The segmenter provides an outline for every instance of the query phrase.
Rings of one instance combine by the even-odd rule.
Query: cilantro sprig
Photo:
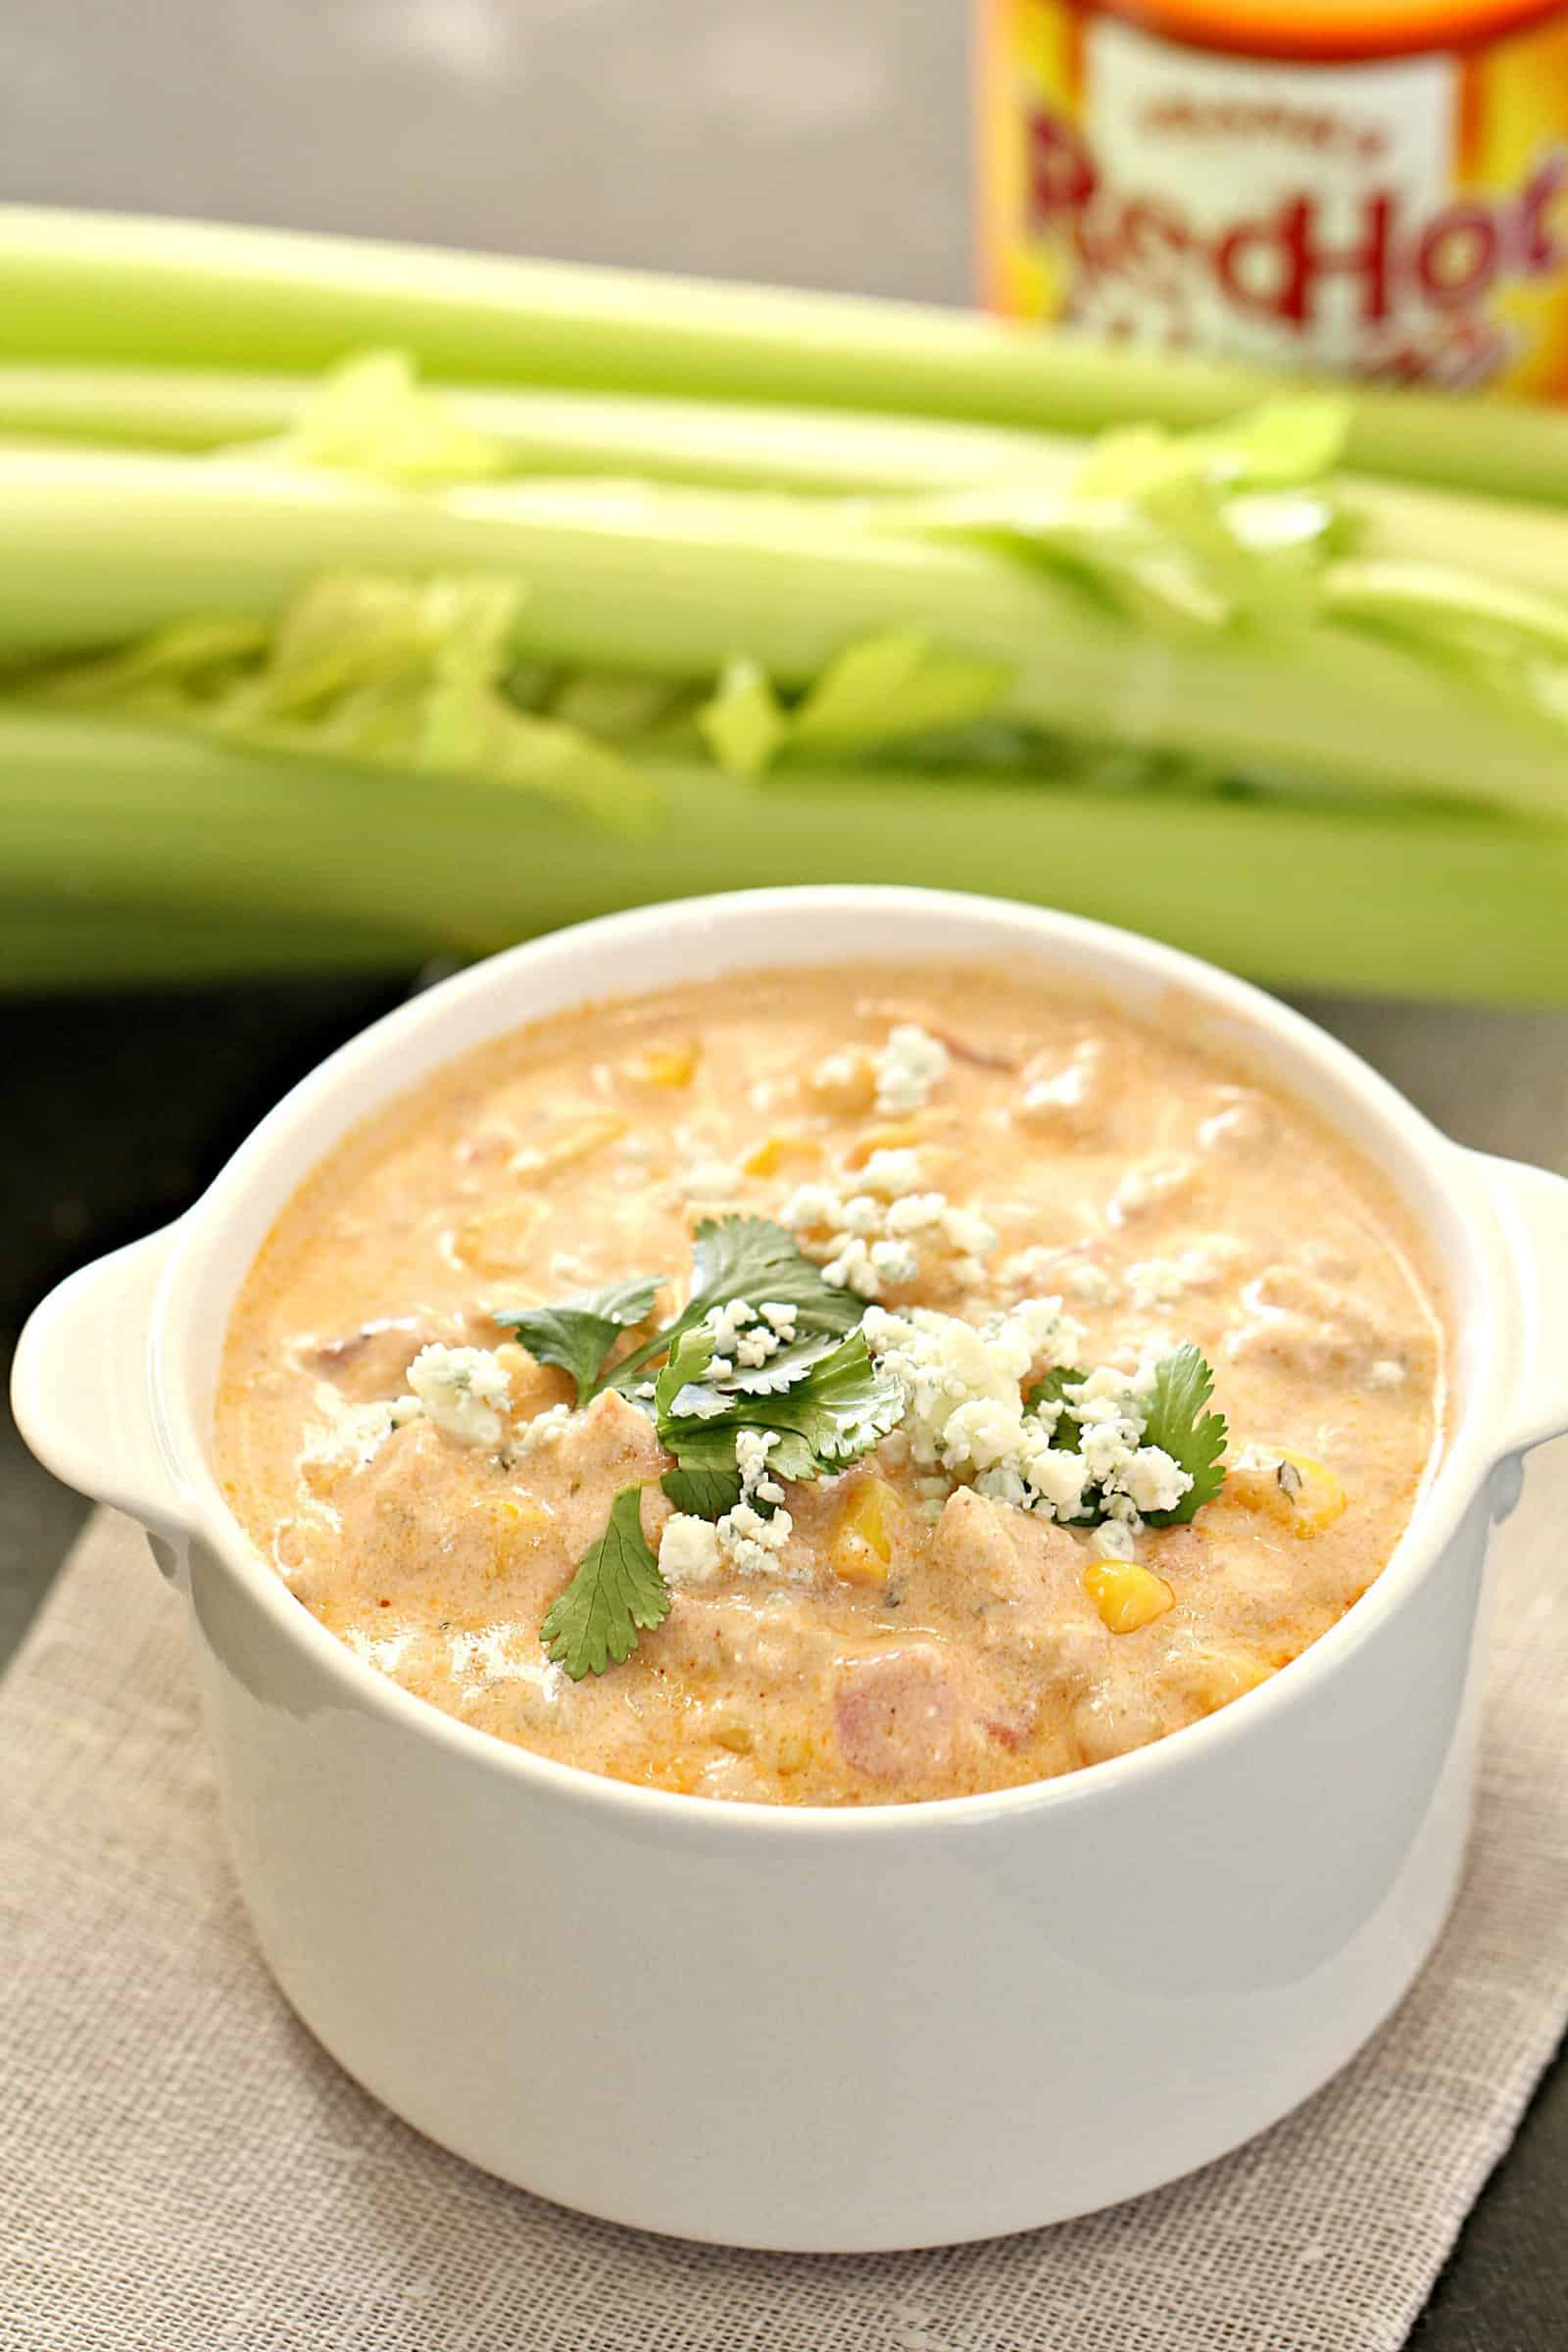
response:
[[[660,1287],[660,1277],[636,1277],[589,1293],[579,1294],[546,1306],[497,1310],[491,1320],[513,1331],[538,1362],[565,1369],[575,1381],[579,1407],[590,1399],[605,1360],[622,1334],[647,1322]]]
[[[744,1299],[795,1306],[802,1335],[848,1334],[859,1320],[863,1304],[852,1294],[830,1285],[785,1228],[767,1219],[732,1216],[701,1221],[694,1235],[692,1285],[686,1305],[649,1338],[611,1364],[608,1360],[620,1338],[646,1323],[665,1276],[636,1277],[541,1307],[495,1310],[491,1320],[514,1331],[538,1360],[567,1369],[576,1383],[579,1406],[610,1389],[629,1395],[639,1376],[718,1307]]]
[[[1137,1402],[1143,1417],[1141,1444],[1164,1450],[1193,1481],[1178,1505],[1170,1509],[1144,1511],[1145,1523],[1155,1527],[1191,1523],[1199,1508],[1217,1497],[1226,1477],[1220,1462],[1229,1435],[1224,1415],[1204,1410],[1213,1392],[1213,1374],[1198,1347],[1186,1342],[1156,1363],[1149,1393]],[[1059,1366],[1047,1373],[1026,1395],[1026,1408],[1042,1418],[1052,1405],[1060,1406],[1050,1441],[1054,1450],[1082,1452],[1082,1427],[1067,1409],[1067,1392],[1081,1385],[1088,1376],[1080,1369]],[[1086,1490],[1084,1510],[1070,1523],[1096,1526],[1109,1516],[1106,1494],[1096,1484]]]
[[[802,1481],[831,1474],[874,1446],[901,1418],[906,1403],[900,1383],[873,1364],[859,1324],[863,1302],[826,1281],[786,1229],[768,1220],[737,1216],[702,1222],[694,1235],[692,1293],[679,1313],[612,1363],[609,1358],[625,1335],[648,1321],[662,1278],[640,1277],[542,1307],[499,1310],[492,1319],[514,1332],[537,1358],[570,1372],[580,1406],[610,1389],[628,1396],[647,1386],[646,1371],[662,1355],[651,1404],[659,1438],[677,1462],[661,1483],[676,1509],[713,1520],[736,1507],[743,1494],[737,1444],[742,1430],[770,1432],[769,1477]],[[587,1552],[541,1627],[551,1656],[576,1680],[629,1656],[642,1630],[661,1624],[670,1605],[668,1590],[641,1529],[636,1487],[618,1494],[606,1533]],[[793,1338],[778,1341],[760,1364],[746,1365],[720,1353],[710,1317],[741,1300],[794,1309]]]
[[[705,1329],[684,1336],[660,1377],[655,1397],[660,1440],[676,1454],[680,1475],[727,1473],[735,1465],[737,1433],[744,1428],[772,1434],[777,1440],[768,1456],[769,1477],[799,1482],[836,1473],[877,1444],[901,1420],[906,1403],[902,1383],[876,1366],[859,1329],[833,1345],[829,1334],[780,1352],[763,1368],[788,1384],[759,1395],[741,1368],[713,1377],[713,1341]]]
[[[859,1322],[864,1303],[849,1292],[831,1285],[785,1228],[768,1219],[737,1215],[701,1221],[694,1234],[692,1286],[687,1304],[668,1324],[600,1376],[594,1393],[612,1387],[623,1393],[643,1368],[670,1350],[683,1336],[704,1324],[714,1309],[744,1299],[795,1306],[799,1333],[848,1333]]]
[[[694,1237],[691,1293],[682,1309],[612,1362],[615,1348],[651,1318],[662,1277],[637,1277],[544,1307],[499,1311],[493,1319],[516,1333],[537,1358],[571,1372],[580,1405],[612,1389],[650,1409],[661,1442],[676,1460],[661,1484],[677,1510],[715,1521],[741,1501],[740,1434],[766,1433],[768,1480],[803,1482],[833,1475],[878,1444],[902,1419],[907,1402],[904,1384],[872,1359],[861,1325],[862,1301],[826,1280],[784,1228],[765,1219],[734,1216],[701,1223]],[[550,1655],[575,1681],[624,1660],[672,1606],[670,1593],[641,1526],[639,1487],[617,1494],[609,1522],[544,1618],[541,1634]],[[1163,1449],[1193,1480],[1176,1508],[1143,1514],[1152,1526],[1186,1523],[1222,1489],[1226,1421],[1208,1408],[1214,1379],[1199,1348],[1186,1343],[1155,1364],[1148,1391],[1130,1406],[1142,1417],[1142,1444]],[[710,1318],[742,1300],[796,1310],[760,1362],[742,1363],[740,1348],[720,1339]],[[1061,1451],[1082,1451],[1082,1430],[1067,1397],[1087,1375],[1057,1366],[1033,1387],[1025,1402],[1037,1415],[1058,1406],[1051,1443]],[[1075,1525],[1092,1525],[1109,1516],[1109,1495],[1095,1485]]]
[[[1187,1342],[1159,1361],[1146,1411],[1143,1444],[1164,1449],[1194,1481],[1174,1510],[1145,1513],[1150,1525],[1190,1524],[1198,1509],[1218,1496],[1226,1477],[1220,1462],[1229,1435],[1225,1415],[1205,1410],[1213,1391],[1213,1374],[1197,1346]]]
[[[641,1488],[633,1484],[617,1492],[605,1533],[587,1549],[570,1582],[545,1614],[540,1633],[551,1660],[562,1665],[570,1679],[580,1681],[589,1673],[602,1674],[610,1662],[622,1663],[638,1643],[640,1631],[656,1629],[669,1613],[672,1599],[641,1524]]]

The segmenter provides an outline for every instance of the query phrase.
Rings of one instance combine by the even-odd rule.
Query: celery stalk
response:
[[[1215,422],[1277,390],[1279,379],[1243,366],[1094,342],[1070,331],[1028,327],[912,305],[276,231],[15,207],[0,209],[0,301],[9,351],[16,356],[314,371],[358,345],[406,345],[429,371],[448,377],[894,412],[1077,432],[1152,419],[1181,428]],[[1357,395],[1347,461],[1363,471],[1543,503],[1568,503],[1568,434],[1552,411],[1417,392],[1364,390]]]
[[[500,389],[470,386],[442,387],[442,403],[460,422],[504,448],[519,475],[587,476],[812,495],[930,496],[969,489],[1065,488],[1085,463],[1084,441],[1066,435],[852,412],[728,404],[654,396]],[[207,452],[283,435],[295,424],[318,387],[312,377],[195,369],[0,364],[0,441],[84,442],[172,452]],[[1459,557],[1518,585],[1568,590],[1568,525],[1558,514],[1509,502],[1338,473],[1335,492],[1362,534],[1367,555],[1449,564]]]
[[[619,906],[736,887],[823,880],[892,881],[1005,894],[1129,925],[1279,984],[1443,995],[1492,1002],[1568,1003],[1568,832],[1472,812],[1088,794],[969,777],[838,771],[785,772],[739,800],[700,766],[673,766],[659,777],[667,821],[648,838],[585,837],[567,815],[467,783],[433,788],[408,778],[245,754],[161,732],[0,710],[0,891],[8,902],[69,886],[220,924],[337,926],[472,953]]]
[[[467,386],[442,387],[442,405],[457,420],[500,446],[517,472],[662,480],[811,494],[920,494],[980,484],[1065,480],[1083,460],[1083,443],[1070,437],[915,417],[595,392]],[[198,453],[281,435],[295,424],[318,386],[308,376],[172,368],[0,364],[0,438],[83,442]]]
[[[442,386],[440,406],[461,424],[502,449],[518,475],[586,476],[796,494],[922,498],[979,489],[1006,495],[1066,490],[1085,464],[1085,443],[1072,437],[888,416],[581,392],[514,391]],[[320,388],[311,377],[124,367],[0,366],[0,439],[194,453],[279,438],[296,425]],[[1494,577],[1559,594],[1568,586],[1568,526],[1555,511],[1335,472],[1334,490],[1367,558],[1481,564]]]
[[[0,523],[8,558],[0,578],[0,659],[115,645],[192,614],[267,618],[304,582],[332,569],[503,576],[524,586],[515,638],[519,652],[546,662],[702,681],[743,655],[784,685],[807,685],[849,641],[878,631],[925,632],[958,656],[1004,664],[1013,673],[1007,709],[1055,729],[1364,791],[1445,796],[1560,813],[1565,763],[1561,726],[1476,691],[1471,682],[1346,627],[1317,621],[1281,636],[1211,633],[1174,640],[1142,635],[1084,597],[1070,577],[973,548],[872,531],[839,504],[677,488],[543,481],[413,494],[348,478],[243,463],[74,451],[0,452]]]

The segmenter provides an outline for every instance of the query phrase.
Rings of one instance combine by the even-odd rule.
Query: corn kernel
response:
[[[542,1144],[526,1147],[514,1154],[509,1164],[512,1173],[532,1181],[545,1181],[566,1167],[574,1165],[614,1141],[626,1131],[627,1120],[614,1114],[597,1114],[566,1125]]]
[[[742,1754],[751,1752],[754,1745],[754,1736],[750,1727],[742,1721],[728,1720],[714,1726],[713,1737],[718,1743],[732,1752]]]
[[[810,1166],[819,1162],[823,1147],[816,1139],[801,1135],[781,1132],[768,1135],[742,1157],[740,1164],[745,1174],[760,1177],[773,1175],[787,1165]]]
[[[1262,1463],[1239,1465],[1227,1474],[1225,1494],[1241,1506],[1273,1519],[1298,1537],[1308,1540],[1321,1534],[1339,1518],[1348,1506],[1347,1493],[1337,1476],[1322,1463],[1306,1455],[1282,1450]]]
[[[462,1265],[483,1273],[513,1273],[525,1258],[529,1239],[543,1212],[540,1202],[529,1200],[514,1200],[475,1213],[462,1220],[452,1233],[451,1251]]]
[[[829,1552],[833,1573],[843,1581],[854,1585],[884,1586],[893,1549],[893,1526],[898,1500],[888,1481],[873,1477],[857,1481],[839,1518]]]
[[[1174,1605],[1175,1593],[1168,1583],[1139,1563],[1108,1558],[1092,1564],[1084,1572],[1084,1584],[1104,1625],[1113,1635],[1132,1633],[1160,1617]]]
[[[626,1065],[627,1075],[642,1084],[673,1090],[688,1087],[693,1080],[701,1054],[701,1045],[696,1039],[665,1046],[654,1046]]]
[[[862,1113],[870,1107],[876,1092],[875,1071],[868,1055],[858,1051],[831,1055],[805,1082],[808,1093],[820,1108],[834,1115],[848,1117]]]
[[[846,1164],[853,1168],[861,1167],[876,1152],[915,1148],[922,1144],[929,1132],[929,1122],[917,1117],[880,1123],[864,1130],[855,1138],[845,1155]]]
[[[514,1341],[507,1341],[496,1347],[493,1352],[497,1361],[513,1379],[524,1377],[533,1369],[534,1360],[520,1345]]]
[[[779,1738],[775,1755],[775,1767],[780,1777],[790,1777],[805,1769],[812,1754],[812,1743],[804,1734],[788,1733]]]
[[[1211,1713],[1268,1680],[1273,1668],[1249,1648],[1217,1646],[1200,1649],[1181,1665],[1178,1678],[1195,1701]]]

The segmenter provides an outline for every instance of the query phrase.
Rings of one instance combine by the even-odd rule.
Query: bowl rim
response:
[[[1495,1420],[1481,1409],[1498,1372],[1502,1301],[1516,1285],[1486,1193],[1466,1153],[1348,1046],[1250,981],[1142,935],[1035,905],[901,885],[784,886],[649,904],[543,934],[468,967],[396,1005],[318,1063],[266,1114],[176,1226],[155,1294],[145,1354],[155,1431],[192,1536],[353,1706],[444,1749],[453,1761],[515,1780],[535,1796],[622,1817],[626,1826],[686,1838],[894,1838],[1048,1815],[1063,1808],[1120,1800],[1252,1735],[1267,1720],[1305,1707],[1385,1620],[1404,1606],[1449,1542],[1499,1456]],[[1435,1465],[1427,1470],[1405,1528],[1380,1573],[1338,1621],[1263,1684],[1162,1739],[1065,1774],[987,1791],[899,1803],[792,1806],[647,1788],[536,1752],[461,1720],[365,1662],[301,1604],[224,1500],[176,1350],[190,1289],[249,1189],[286,1153],[293,1164],[273,1214],[371,1105],[345,1121],[319,1118],[352,1076],[380,1063],[379,1104],[422,1082],[396,1076],[396,1049],[412,1035],[486,1000],[510,998],[521,973],[583,955],[594,961],[594,985],[579,990],[577,1003],[635,993],[635,970],[620,964],[653,935],[701,937],[735,922],[739,950],[726,969],[765,970],[778,959],[744,953],[744,928],[760,913],[807,911],[839,919],[872,913],[993,925],[999,952],[1011,940],[1047,956],[1077,946],[1219,1013],[1228,1029],[1266,1037],[1280,1065],[1313,1069],[1326,1096],[1360,1113],[1355,1127],[1324,1106],[1318,1114],[1366,1159],[1368,1130],[1389,1147],[1377,1164],[1430,1245],[1441,1212],[1472,1277],[1469,1306],[1451,1287],[1445,1321],[1451,1358],[1460,1332],[1480,1342],[1479,1362]],[[952,961],[984,963],[985,950],[955,948]],[[528,1025],[514,1008],[488,1036]],[[823,963],[854,963],[855,950],[828,949]],[[429,1066],[456,1059],[482,1041],[467,1039]],[[313,1124],[331,1140],[300,1151]],[[930,947],[910,952],[910,961],[941,958]]]

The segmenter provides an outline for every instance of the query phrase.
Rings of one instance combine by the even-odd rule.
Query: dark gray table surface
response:
[[[16,1004],[1,1010],[7,1113],[0,1135],[0,1344],[7,1361],[24,1312],[53,1281],[85,1259],[178,1213],[263,1110],[324,1053],[405,994],[412,975],[389,975],[386,981],[239,988],[175,997]],[[1411,2340],[1418,2352],[1559,2352],[1568,2342],[1568,2067],[1560,2057],[1466,2229],[1458,2248]],[[1434,1010],[1344,1004],[1312,1007],[1466,1141],[1568,1165],[1568,1020],[1546,1015],[1447,1015]],[[26,1456],[7,1414],[0,1416],[0,1660],[9,1655],[85,1516],[86,1505],[61,1489]]]

